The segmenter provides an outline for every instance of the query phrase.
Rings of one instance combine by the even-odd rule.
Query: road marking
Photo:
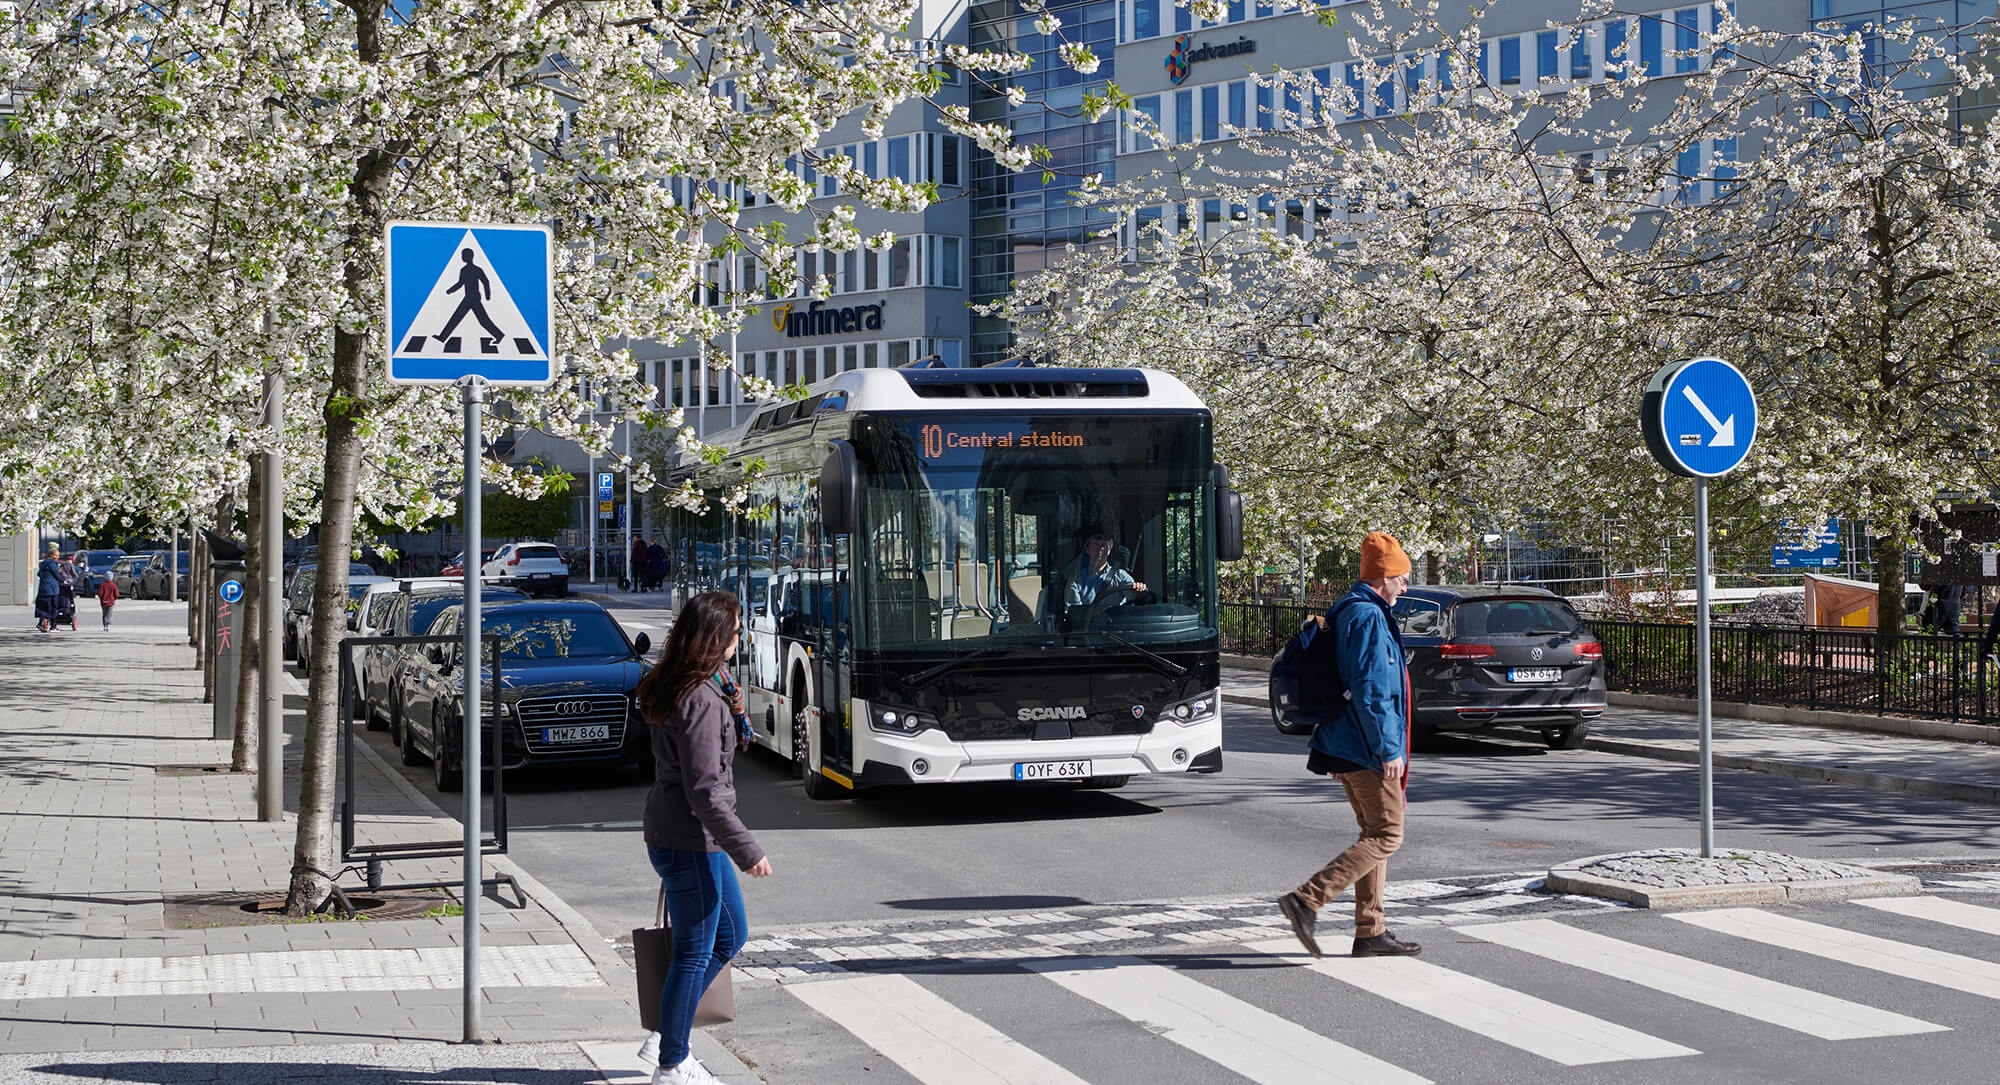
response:
[[[1692,1049],[1473,977],[1411,958],[1329,958],[1316,960],[1302,955],[1295,941],[1288,939],[1249,944],[1245,948],[1286,958],[1313,971],[1459,1027],[1569,1066],[1638,1059],[1673,1057],[1700,1054]]]
[[[1167,967],[1128,957],[1106,957],[1077,962],[1024,962],[1027,968],[1171,1041],[1250,1080],[1277,1085],[1429,1085],[1428,1080],[1311,1031],[1302,1026],[1198,982]]]
[[[1928,920],[1986,934],[2000,936],[2000,910],[1939,897],[1918,896],[1914,897],[1861,899],[1852,902],[1874,909],[1910,917]]]
[[[1672,919],[1727,934],[1989,998],[2000,999],[2000,964],[1773,914],[1756,909],[1741,908],[1672,915]]]
[[[1051,1085],[1086,1085],[1080,1078],[901,975],[876,975],[787,987],[792,994],[921,1081],[938,1085],[1015,1085],[1029,1081]]]
[[[1852,1002],[1546,920],[1522,920],[1454,928],[1468,936],[1639,985],[1677,997],[1825,1039],[1833,1040],[1949,1031],[1947,1027]]]

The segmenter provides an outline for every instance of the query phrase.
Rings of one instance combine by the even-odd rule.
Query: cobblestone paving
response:
[[[1695,849],[1659,849],[1591,858],[1570,865],[1582,875],[1658,888],[1875,878],[1880,872],[1872,868],[1761,851],[1727,849],[1705,859]]]

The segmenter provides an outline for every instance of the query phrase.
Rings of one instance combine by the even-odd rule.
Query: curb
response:
[[[1784,882],[1736,883],[1694,886],[1658,887],[1583,874],[1579,865],[1588,859],[1550,869],[1545,883],[1548,890],[1620,901],[1644,909],[1660,909],[1841,901],[1864,897],[1890,897],[1922,895],[1921,880],[1913,876],[1884,874],[1861,878],[1839,878]]]
[[[2000,726],[1829,711],[1716,700],[1712,706],[1712,714],[1764,722],[1823,727],[1842,730],[1892,734],[1965,743],[1984,743],[2000,747]],[[1609,703],[1622,706],[1691,713],[1698,709],[1693,699],[1612,690],[1608,695]]]
[[[2000,805],[2000,787],[1959,783],[1932,779],[1727,754],[1714,754],[1711,763],[1717,767],[1757,772],[1780,777],[1839,783],[1887,791],[1989,805]],[[1632,739],[1602,738],[1593,736],[1585,739],[1585,748],[1602,752],[1689,764],[1699,764],[1699,751],[1691,748]]]

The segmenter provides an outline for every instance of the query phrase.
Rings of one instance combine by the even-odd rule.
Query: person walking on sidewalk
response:
[[[1390,608],[1407,587],[1412,564],[1395,537],[1383,532],[1371,532],[1363,540],[1359,582],[1328,611],[1327,623],[1345,703],[1337,715],[1317,725],[1311,739],[1307,770],[1332,776],[1341,784],[1359,825],[1359,839],[1277,904],[1306,950],[1315,958],[1323,956],[1314,933],[1318,911],[1351,885],[1355,892],[1354,957],[1416,955],[1421,947],[1398,939],[1385,928],[1384,905],[1388,859],[1403,842],[1410,722],[1410,695],[1403,644]]]
[[[772,865],[737,814],[732,772],[739,731],[728,698],[717,681],[718,671],[736,652],[741,620],[740,605],[731,593],[707,592],[692,597],[677,616],[660,659],[635,692],[649,726],[656,775],[644,811],[644,835],[651,864],[661,878],[672,929],[673,957],[662,989],[658,1039],[648,1038],[642,1056],[657,1048],[653,1085],[687,1085],[717,1080],[691,1055],[689,1041],[698,1000],[747,940],[747,924],[736,871],[755,877],[769,876]]]
[[[101,606],[103,628],[108,630],[111,626],[113,608],[120,597],[118,589],[113,578],[107,575],[97,588],[96,593]]]
[[[39,631],[47,632],[55,628],[57,622],[63,619],[62,594],[69,590],[72,582],[69,568],[60,559],[60,546],[51,541],[47,546],[44,560],[38,565],[36,597],[34,614]]]

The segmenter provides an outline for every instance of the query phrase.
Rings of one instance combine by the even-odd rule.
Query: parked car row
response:
[[[1581,749],[1593,719],[1601,715],[1607,704],[1602,647],[1564,598],[1542,589],[1513,586],[1445,586],[1411,586],[1391,608],[1403,638],[1412,697],[1412,743],[1420,753],[1435,748],[1441,735],[1494,728],[1523,728],[1537,732],[1551,749]],[[1309,734],[1313,723],[1288,717],[1278,706],[1288,703],[1274,684],[1270,697],[1275,725],[1286,734]]]
[[[113,550],[78,552],[94,556],[89,561],[88,589],[92,591],[107,578],[113,582],[122,598],[169,599],[169,563],[173,565],[172,596],[186,599],[191,559],[189,551],[145,551],[129,554]],[[77,593],[82,596],[86,589],[86,578],[80,574],[77,578]]]
[[[496,704],[491,695],[491,670],[483,666],[483,715],[502,768],[590,761],[651,771],[651,751],[634,696],[652,644],[644,632],[630,638],[605,608],[591,601],[531,598],[523,591],[488,582],[481,593],[482,633],[498,639],[502,688]],[[369,730],[386,729],[405,766],[430,765],[438,789],[452,792],[462,787],[463,685],[475,671],[465,665],[462,636],[463,581],[440,577],[397,580],[373,578],[352,598],[347,635],[370,638],[427,636],[440,639],[420,644],[364,644],[354,650],[354,685],[348,690]]]

